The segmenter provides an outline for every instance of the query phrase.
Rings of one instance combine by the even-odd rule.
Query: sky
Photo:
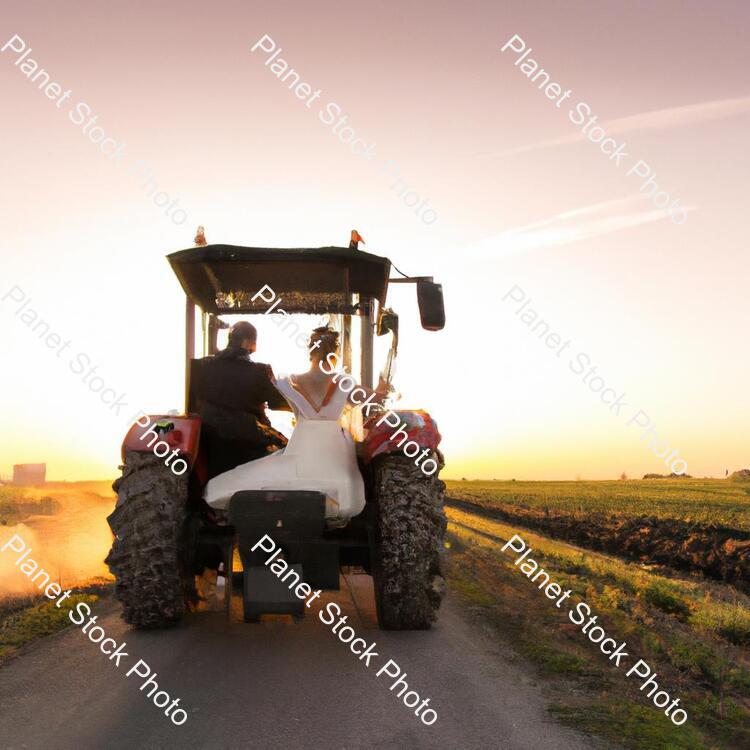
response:
[[[115,476],[127,417],[141,409],[157,414],[183,405],[183,296],[164,255],[191,246],[197,225],[205,225],[208,242],[275,247],[346,245],[352,228],[359,229],[370,252],[389,257],[406,274],[434,276],[444,287],[447,324],[442,332],[421,331],[413,286],[395,285],[388,301],[400,312],[399,408],[426,408],[439,423],[448,478],[601,479],[671,471],[658,452],[681,458],[692,476],[716,476],[750,465],[747,326],[750,267],[745,238],[750,112],[748,6],[740,2],[453,2],[398,3],[133,2],[123,6],[90,2],[36,2],[5,9],[0,24],[4,180],[0,186],[4,234],[1,257],[0,476],[8,476],[14,463],[47,461],[49,479],[97,479]],[[303,368],[271,329],[261,332],[257,357],[281,370]],[[295,96],[263,48],[275,51],[319,97]],[[126,406],[117,414],[82,382],[91,366]],[[581,111],[595,115],[610,142],[592,143],[576,122]],[[658,201],[678,202],[677,223],[648,196],[648,176]],[[55,333],[65,350],[57,351],[39,337]],[[330,112],[348,118],[334,134]],[[356,154],[338,135],[359,140]],[[550,95],[571,90],[559,106]],[[610,153],[622,143],[620,165]]]

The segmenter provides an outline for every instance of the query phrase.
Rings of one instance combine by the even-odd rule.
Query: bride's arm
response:
[[[268,379],[264,386],[264,391],[263,395],[268,406],[271,410],[292,411],[292,408],[283,394],[276,386],[276,379],[271,367],[267,365],[267,373]]]
[[[378,384],[378,387],[374,390],[362,385],[359,385],[352,389],[348,395],[348,402],[355,406],[361,405],[373,395],[372,402],[382,404],[390,393],[394,390],[392,386],[381,379]]]

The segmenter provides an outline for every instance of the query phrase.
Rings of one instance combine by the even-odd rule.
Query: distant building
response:
[[[46,463],[39,463],[37,464],[19,464],[13,466],[13,485],[18,486],[31,486],[44,485],[46,477]]]

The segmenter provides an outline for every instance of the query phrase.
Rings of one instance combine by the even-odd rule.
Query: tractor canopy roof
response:
[[[205,312],[217,314],[257,313],[267,311],[270,301],[281,298],[280,307],[289,313],[353,313],[351,295],[374,298],[384,305],[391,263],[387,258],[346,247],[294,248],[261,248],[219,244],[212,244],[178,251],[166,256],[187,296]],[[265,287],[269,287],[276,295],[275,299],[269,291],[257,295]]]

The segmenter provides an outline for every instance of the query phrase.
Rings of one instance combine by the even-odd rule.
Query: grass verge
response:
[[[15,653],[21,647],[37,639],[61,630],[71,624],[68,614],[80,602],[93,603],[109,593],[112,584],[96,582],[84,586],[73,588],[71,596],[64,600],[58,609],[56,603],[42,596],[8,597],[0,600],[0,663]]]

